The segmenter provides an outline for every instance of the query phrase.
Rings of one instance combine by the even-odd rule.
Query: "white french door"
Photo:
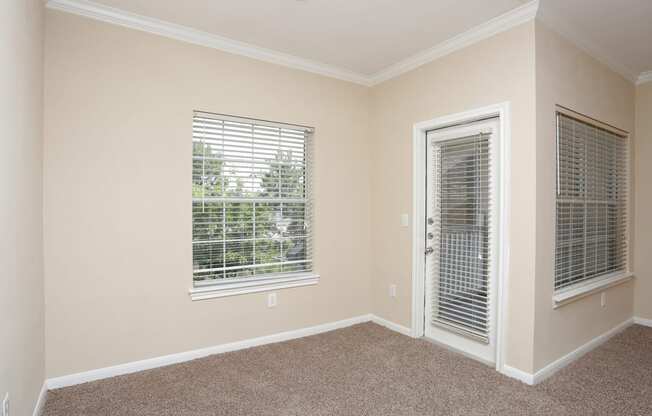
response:
[[[496,363],[496,351],[498,243],[498,170],[499,118],[493,118],[486,120],[427,132],[427,186],[425,238],[426,253],[425,288],[425,336],[487,363]]]

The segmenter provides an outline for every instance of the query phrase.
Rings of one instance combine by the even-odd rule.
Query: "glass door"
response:
[[[488,363],[495,363],[496,304],[494,300],[496,291],[497,242],[496,237],[497,202],[495,150],[499,134],[498,118],[432,131],[427,134],[428,155],[426,245],[426,307],[425,336]]]

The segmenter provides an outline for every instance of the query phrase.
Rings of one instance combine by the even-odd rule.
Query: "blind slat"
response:
[[[303,272],[312,270],[312,219],[311,176],[312,162],[311,147],[312,129],[300,126],[196,112],[193,119],[192,209],[193,215],[193,259],[194,281],[205,283],[217,279],[240,278],[287,272]]]
[[[466,330],[488,341],[490,331],[489,300],[489,255],[490,249],[489,220],[491,180],[490,169],[491,162],[489,134],[480,134],[472,136],[434,143],[433,168],[430,173],[434,186],[432,202],[434,215],[433,234],[435,238],[433,263],[429,272],[433,275],[432,318],[433,324],[451,325]]]
[[[628,217],[627,212],[629,151],[627,138],[564,114],[557,113],[557,175],[555,269],[554,286],[557,291],[610,273],[626,270],[628,250]]]

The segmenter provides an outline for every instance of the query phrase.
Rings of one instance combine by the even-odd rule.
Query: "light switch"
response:
[[[400,222],[402,227],[408,227],[409,225],[409,218],[408,214],[401,214],[400,218]]]
[[[396,284],[391,284],[389,287],[389,293],[390,297],[396,297],[397,288]]]
[[[272,308],[277,306],[277,294],[274,292],[268,294],[268,307],[271,308]]]

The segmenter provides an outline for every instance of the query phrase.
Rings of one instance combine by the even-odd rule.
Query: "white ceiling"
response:
[[[541,0],[538,16],[558,31],[570,38],[593,55],[630,79],[635,79],[641,74],[652,70],[652,0]]]
[[[632,81],[652,79],[652,60],[652,0],[489,0],[124,0],[49,0],[47,6],[260,59],[369,85],[377,83],[450,52],[530,19],[538,12],[537,16],[584,49]]]
[[[368,75],[375,73],[420,51],[426,49],[523,4],[528,0],[232,0],[96,0],[95,2],[138,14],[190,27],[243,42]]]

